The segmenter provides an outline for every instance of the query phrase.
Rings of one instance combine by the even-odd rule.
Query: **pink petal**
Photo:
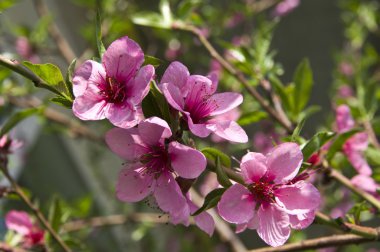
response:
[[[242,176],[247,184],[251,184],[251,183],[259,181],[264,175],[267,171],[266,162],[267,161],[265,156],[260,153],[250,152],[243,156],[243,157],[240,164]]]
[[[100,120],[105,118],[105,113],[108,109],[108,105],[104,99],[98,94],[98,90],[95,85],[89,85],[84,93],[80,96],[75,98],[73,105],[73,112],[76,116],[82,120]]]
[[[188,87],[186,86],[187,80],[190,75],[188,70],[186,66],[185,66],[181,63],[177,61],[175,61],[170,64],[166,70],[162,78],[160,83],[162,84],[166,83],[170,84],[169,86],[173,85],[173,86],[177,87],[180,92],[184,97],[187,93]]]
[[[289,219],[291,228],[299,230],[302,229],[304,229],[312,224],[314,220],[315,216],[315,211],[312,211],[304,214],[290,215],[289,214]]]
[[[215,228],[215,223],[211,215],[204,211],[198,215],[194,217],[195,222],[198,227],[205,232],[210,236],[212,236],[213,233]],[[192,214],[199,208],[188,198],[187,197],[187,201],[190,208],[191,214]]]
[[[269,245],[273,247],[281,246],[286,242],[290,235],[289,218],[288,214],[279,210],[274,205],[270,204],[264,207],[263,205],[259,208],[258,212],[259,226],[257,230],[258,235]]]
[[[88,85],[90,81],[91,82],[94,83],[99,83],[99,84],[104,82],[104,77],[106,76],[105,71],[102,65],[99,63],[92,60],[87,60],[77,69],[73,77],[73,92],[75,97],[82,96]]]
[[[243,96],[240,94],[232,92],[226,92],[222,93],[219,93],[212,95],[210,99],[214,101],[217,105],[216,109],[210,113],[210,116],[214,116],[222,114],[231,110],[235,108],[240,105],[243,101]]]
[[[183,95],[180,90],[177,86],[165,83],[161,86],[161,88],[163,93],[166,99],[171,106],[175,109],[182,112],[184,107],[184,100]]]
[[[297,214],[304,214],[308,212],[313,211],[318,208],[321,202],[320,192],[310,183],[304,181],[300,181],[292,185],[284,185],[274,191],[275,197],[277,203],[286,213],[294,215]]]
[[[207,163],[205,156],[199,151],[187,146],[181,144],[178,142],[174,141],[169,144],[168,152],[170,156],[171,164],[175,172],[177,172],[180,177],[191,179],[196,178],[205,170]]]
[[[240,224],[248,222],[254,215],[254,211],[255,203],[252,198],[250,192],[243,186],[239,184],[234,184],[224,192],[218,204],[218,211],[221,217],[225,220],[231,223]]]
[[[5,219],[5,223],[8,229],[12,230],[22,235],[26,235],[30,233],[32,231],[33,225],[32,221],[27,212],[21,211],[11,210],[6,214]]]
[[[131,128],[135,126],[140,122],[140,118],[138,116],[136,109],[128,104],[119,104],[111,103],[113,104],[109,104],[109,108],[106,112],[106,116],[112,124],[118,127],[122,128],[127,129]]]
[[[353,128],[355,123],[351,115],[350,108],[346,105],[341,105],[337,108],[336,109],[336,123],[338,130],[339,133],[342,133],[352,129]]]
[[[118,82],[128,83],[130,79],[134,76],[139,68],[142,64],[144,60],[144,56],[143,52],[138,44],[134,41],[130,39],[126,36],[118,39],[111,43],[104,54],[102,61],[106,71],[107,76],[115,78]]]
[[[137,129],[129,129],[113,128],[106,133],[105,139],[108,146],[112,151],[125,160],[130,161],[136,161],[141,155],[145,154],[147,150],[145,146],[141,142],[141,140],[137,134]]]
[[[144,173],[143,168],[141,167],[129,167],[121,170],[118,179],[116,187],[116,194],[118,199],[122,201],[129,202],[137,202],[142,200],[152,192],[154,188],[154,179],[152,175],[148,173]]]
[[[183,113],[186,117],[187,118],[188,126],[191,132],[195,135],[202,138],[206,137],[210,135],[212,131],[216,130],[214,129],[210,129],[210,127],[206,124],[194,124],[188,112],[183,112]]]
[[[344,152],[347,156],[347,158],[358,173],[363,175],[370,176],[372,175],[372,170],[368,164],[366,160],[362,151],[358,151],[352,148],[353,147],[347,141],[346,143],[343,147]]]
[[[358,174],[351,179],[351,183],[355,186],[367,192],[372,193],[376,193],[376,192],[379,187],[379,185],[377,185],[374,179],[369,176],[361,174]]]
[[[161,139],[165,139],[171,137],[172,133],[169,126],[166,121],[163,120],[157,117],[151,117],[141,122],[138,126],[138,130],[140,137],[145,144],[150,145],[155,145],[160,142]]]
[[[190,214],[190,210],[186,199],[177,183],[173,177],[170,173],[162,173],[157,180],[157,185],[155,189],[154,194],[157,203],[161,210],[169,214],[172,222],[174,224],[182,223],[186,225],[188,224]]]
[[[141,68],[133,80],[128,83],[128,99],[130,103],[136,105],[141,103],[144,97],[148,94],[150,87],[150,85],[149,85],[153,78],[155,71],[154,67],[151,65],[146,65]]]
[[[217,70],[210,72],[207,77],[208,78],[212,81],[212,85],[211,92],[214,93],[216,92],[218,85],[219,79],[219,75],[220,75],[219,71],[215,71]]]
[[[357,151],[365,151],[368,147],[369,142],[368,138],[368,134],[364,132],[360,132],[352,136],[346,143],[348,142],[350,144],[351,148]]]
[[[268,174],[274,177],[274,182],[287,182],[294,178],[298,172],[300,168],[303,161],[303,155],[301,151],[299,146],[295,143],[287,142],[289,143],[283,143],[273,148],[267,155],[267,160]]]
[[[218,121],[217,117],[210,120],[209,119],[209,123],[211,123],[211,125],[207,125],[207,128],[215,130],[213,132],[220,137],[232,142],[243,143],[249,142],[248,141],[248,137],[246,133],[236,122],[232,121]]]
[[[194,107],[203,102],[203,99],[209,99],[211,95],[215,92],[213,88],[213,85],[211,80],[204,76],[198,75],[191,75],[187,80],[186,86],[189,87],[189,92],[186,97],[186,105],[189,107]]]

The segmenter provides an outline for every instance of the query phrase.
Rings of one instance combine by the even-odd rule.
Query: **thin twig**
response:
[[[12,177],[9,173],[7,167],[1,165],[0,168],[3,173],[3,174],[11,184],[14,190],[25,204],[34,212],[34,214],[47,231],[49,232],[52,237],[60,246],[65,252],[71,252],[71,250],[60,237],[51,226],[50,224],[39,209],[39,208],[34,205],[18,184]]]
[[[346,187],[359,196],[366,200],[380,211],[380,201],[375,198],[375,197],[368,193],[353,185],[349,179],[339,172],[333,169],[329,169],[328,171],[328,175]]]
[[[292,124],[289,119],[285,116],[279,113],[271,107],[271,105],[257,92],[255,88],[254,89],[245,77],[243,73],[238,70],[221,56],[197,27],[190,25],[182,23],[175,23],[171,28],[190,32],[196,36],[197,36],[200,41],[214,59],[215,59],[236,79],[241,83],[248,92],[248,93],[254,97],[265,111],[278,122],[286,129],[289,134],[294,130]]]
[[[248,252],[277,252],[298,251],[304,251],[310,249],[315,249],[331,247],[346,245],[355,244],[365,243],[367,242],[376,241],[376,239],[372,239],[352,234],[345,234],[341,235],[335,235],[307,240],[295,243],[285,245],[277,247],[269,247],[258,249],[251,250]]]
[[[57,25],[53,22],[51,22],[48,27],[48,30],[51,36],[57,45],[59,50],[64,58],[65,58],[66,62],[70,63],[76,56],[74,52],[65,38],[61,33]],[[42,0],[34,0],[34,5],[37,12],[40,17],[42,17],[50,15],[47,7],[44,1]]]

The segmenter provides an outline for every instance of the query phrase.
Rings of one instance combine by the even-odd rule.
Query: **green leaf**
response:
[[[217,179],[219,183],[220,184],[224,187],[230,187],[232,184],[229,178],[225,172],[221,164],[220,158],[221,157],[217,156],[215,165],[216,169]]]
[[[217,204],[220,200],[222,195],[225,191],[227,189],[223,188],[217,188],[210,192],[205,198],[203,205],[197,211],[192,214],[192,216],[194,216],[198,215],[204,211],[208,210],[208,209],[212,208],[217,205]]]
[[[71,109],[73,105],[73,101],[66,98],[65,97],[57,96],[58,97],[54,97],[49,100],[55,103],[58,105],[62,106],[66,108]]]
[[[216,162],[217,157],[219,157],[221,162],[225,167],[230,168],[231,166],[231,160],[229,156],[217,149],[209,147],[207,147],[200,150],[206,156],[206,158],[215,162]]]
[[[357,133],[361,131],[360,129],[353,129],[351,130],[338,135],[330,147],[328,153],[327,151],[326,157],[327,161],[331,161],[331,160],[338,151],[341,150],[342,147],[345,142],[352,136]]]
[[[144,65],[148,65],[148,64],[152,65],[156,68],[160,65],[161,65],[163,61],[160,59],[152,56],[146,55],[144,56],[145,62],[144,60]]]
[[[366,157],[370,165],[379,166],[380,166],[380,150],[376,148],[370,147],[369,146],[365,152],[366,156]]]
[[[30,62],[23,62],[23,64],[44,81],[41,85],[42,88],[45,88],[59,95],[68,99],[71,99],[71,92],[67,87],[63,78],[62,74],[60,70],[57,66],[54,65],[49,63],[45,64],[34,64]]]
[[[103,44],[102,39],[101,23],[101,19],[100,12],[99,9],[96,14],[96,22],[95,27],[96,27],[95,31],[96,37],[97,46],[100,59],[102,59],[103,55],[106,50]]]
[[[10,117],[5,123],[2,127],[0,131],[0,137],[1,137],[7,133],[20,122],[25,119],[40,112],[40,109],[38,108],[28,108],[30,109],[25,109],[21,111],[17,112]]]
[[[169,2],[168,0],[161,0],[159,6],[159,8],[163,18],[165,24],[170,27],[172,23],[173,20],[171,11],[170,7]]]
[[[142,103],[142,109],[145,117],[148,118],[154,116],[160,117],[166,121],[170,124],[171,124],[172,119],[170,113],[169,106],[165,98],[158,88],[155,82],[153,81],[152,81],[150,89],[150,91],[146,97],[144,99]]]
[[[290,99],[292,96],[287,89],[277,77],[273,75],[269,75],[269,79],[275,91],[280,97],[285,110],[287,111],[291,111],[293,110],[292,107],[293,107],[292,102]]]
[[[166,22],[162,16],[162,15],[159,14],[154,12],[139,12],[141,13],[137,13],[133,14],[131,18],[132,22],[138,25],[153,27],[165,29],[170,29],[171,27],[171,25]]]
[[[238,124],[242,126],[249,125],[253,123],[255,123],[264,119],[268,117],[267,113],[266,113],[262,111],[256,110],[258,111],[253,111],[242,115],[237,122],[238,122]]]
[[[305,58],[298,66],[296,70],[294,75],[293,80],[295,84],[294,97],[294,114],[299,114],[302,110],[307,104],[310,97],[311,92],[313,83],[313,76],[312,71],[310,67],[309,61]]]
[[[66,77],[65,81],[66,87],[69,92],[71,98],[73,99],[75,98],[73,92],[73,86],[72,82],[73,76],[75,69],[75,67],[77,59],[74,59],[70,64],[66,73]]]
[[[1,0],[0,3],[0,13],[7,9],[11,7],[17,2],[19,1],[17,0]]]
[[[297,125],[293,132],[293,133],[291,137],[292,141],[295,141],[297,137],[298,138],[299,137],[305,123],[306,119],[307,118],[303,118]]]
[[[62,208],[59,199],[56,197],[55,196],[51,205],[50,204],[49,215],[49,222],[54,231],[58,231],[62,224],[62,220],[61,218],[63,214]]]
[[[319,132],[316,134],[308,141],[303,145],[302,151],[304,159],[304,160],[308,160],[311,155],[316,152],[328,141],[333,137],[334,137],[336,133],[332,132]]]

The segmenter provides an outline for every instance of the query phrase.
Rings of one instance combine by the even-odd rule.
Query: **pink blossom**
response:
[[[238,108],[235,108],[223,114],[219,115],[218,120],[222,120],[222,121],[226,120],[235,121],[239,119],[241,113],[240,112]],[[219,135],[213,134],[211,136],[211,140],[214,142],[218,143],[219,142],[225,141],[225,139],[218,136]]]
[[[353,68],[351,64],[346,62],[342,62],[339,66],[339,72],[348,77],[352,76],[354,72]]]
[[[236,12],[238,13],[234,13],[230,18],[228,18],[224,26],[227,28],[233,28],[240,24],[240,23],[244,21],[244,15],[240,12]]]
[[[345,98],[352,97],[354,94],[354,92],[350,86],[346,85],[341,85],[343,86],[340,86],[338,90],[338,94],[341,98]]]
[[[44,235],[44,231],[34,224],[29,216],[27,212],[21,211],[11,210],[6,214],[5,218],[5,222],[8,229],[14,231],[19,234],[23,237],[23,245],[28,248],[32,247],[36,245],[43,244]]]
[[[235,184],[226,190],[218,204],[219,214],[227,221],[233,223],[238,224],[238,232],[244,230],[245,228],[256,229],[259,236],[268,244],[272,246],[279,246],[285,243],[290,235],[290,228],[297,229],[302,229],[307,227],[313,222],[316,209],[320,206],[321,198],[319,192],[313,185],[296,176],[301,166],[303,159],[302,153],[298,145],[294,143],[283,143],[273,148],[268,154],[264,155],[260,153],[250,152],[242,158],[240,167],[246,185]]]
[[[380,185],[376,183],[376,181],[371,177],[366,175],[360,174],[358,174],[351,179],[351,182],[354,186],[359,188],[366,192],[371,194],[374,196],[379,198],[380,195],[377,192],[378,189],[380,189]]]
[[[175,109],[181,112],[188,124],[190,131],[195,135],[199,137],[206,137],[213,133],[223,138],[233,142],[247,142],[248,138],[245,132],[235,121],[227,120],[220,120],[219,116],[233,109],[242,103],[243,99],[241,94],[231,92],[219,93],[215,94],[218,85],[216,76],[205,77],[200,75],[190,75],[188,70],[184,65],[179,62],[172,62],[162,77],[160,87],[170,105]]]
[[[73,89],[75,97],[73,107],[73,111],[76,116],[83,120],[100,120],[106,118],[114,125],[123,128],[131,128],[138,124],[142,117],[139,108],[142,101],[149,91],[149,84],[153,77],[155,71],[153,65],[148,65],[141,67],[144,61],[144,55],[139,45],[134,41],[125,36],[115,41],[111,44],[103,55],[102,64],[91,60],[88,60],[77,69],[73,79]]]
[[[40,58],[39,57],[35,52],[35,51],[28,38],[21,36],[23,37],[18,37],[16,41],[16,50],[19,55],[24,59],[29,61],[33,63],[38,63],[40,62]]]
[[[346,154],[347,158],[355,169],[356,169],[358,173],[369,176],[372,174],[372,170],[369,166],[364,156],[364,152],[368,146],[368,136],[365,132],[361,132],[354,135],[346,141],[342,148],[344,153]],[[355,124],[350,112],[350,108],[346,105],[340,105],[336,110],[336,123],[338,132],[341,133],[347,132],[353,128]]]
[[[286,15],[292,11],[296,8],[297,8],[300,3],[300,0],[283,0],[283,1],[276,5],[273,15],[276,16],[281,17]]]
[[[116,194],[119,200],[127,202],[135,202],[140,201],[149,195],[153,194],[159,207],[165,212],[169,214],[173,224],[181,223],[185,225],[189,224],[189,214],[195,211],[193,206],[189,199],[184,196],[176,180],[177,176],[187,179],[193,179],[198,177],[204,170],[206,166],[206,159],[202,153],[194,149],[175,141],[168,142],[172,133],[167,123],[163,120],[157,117],[152,117],[139,123],[137,128],[126,129],[116,128],[110,130],[106,135],[106,141],[111,150],[125,160],[127,163],[124,169],[120,172],[116,188]]]
[[[6,155],[14,153],[17,150],[22,147],[23,143],[23,142],[20,141],[15,139],[11,139],[7,136],[9,135],[3,135],[0,139],[0,154],[2,154]]]

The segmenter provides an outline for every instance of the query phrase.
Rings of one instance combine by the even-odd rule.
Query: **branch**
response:
[[[315,249],[331,247],[344,245],[364,243],[379,240],[377,239],[372,239],[351,234],[345,234],[341,235],[336,235],[307,240],[296,243],[294,243],[272,248],[270,247],[259,249],[250,250],[250,252],[275,252],[296,251],[304,251],[310,249]]]
[[[343,175],[339,172],[333,169],[328,169],[328,173],[327,173],[330,177],[334,179],[346,187],[359,196],[366,200],[380,211],[380,201],[370,194],[353,185],[350,180]]]
[[[11,184],[14,190],[19,196],[24,203],[31,209],[40,222],[50,234],[52,237],[60,246],[65,252],[71,252],[71,250],[59,236],[51,226],[50,224],[39,209],[39,208],[34,205],[26,195],[21,188],[17,183],[11,176],[6,166],[1,165],[0,168],[4,175]]]
[[[57,25],[53,22],[51,22],[48,27],[48,30],[51,36],[57,45],[59,50],[64,58],[65,58],[66,62],[70,63],[76,56],[74,52],[65,38],[61,33]],[[49,11],[44,1],[42,0],[34,0],[34,4],[37,14],[41,17],[47,16],[50,15]]]
[[[270,106],[270,105],[251,85],[241,72],[238,70],[221,56],[197,27],[190,25],[182,23],[176,23],[171,27],[174,29],[186,31],[190,32],[196,36],[197,36],[200,41],[214,59],[215,59],[236,79],[241,83],[248,92],[248,93],[254,97],[265,111],[278,122],[290,133],[294,130],[292,124],[288,118],[282,114],[280,114]]]
[[[366,119],[363,122],[364,127],[368,135],[370,142],[378,149],[380,149],[380,144],[377,138],[370,121]]]

